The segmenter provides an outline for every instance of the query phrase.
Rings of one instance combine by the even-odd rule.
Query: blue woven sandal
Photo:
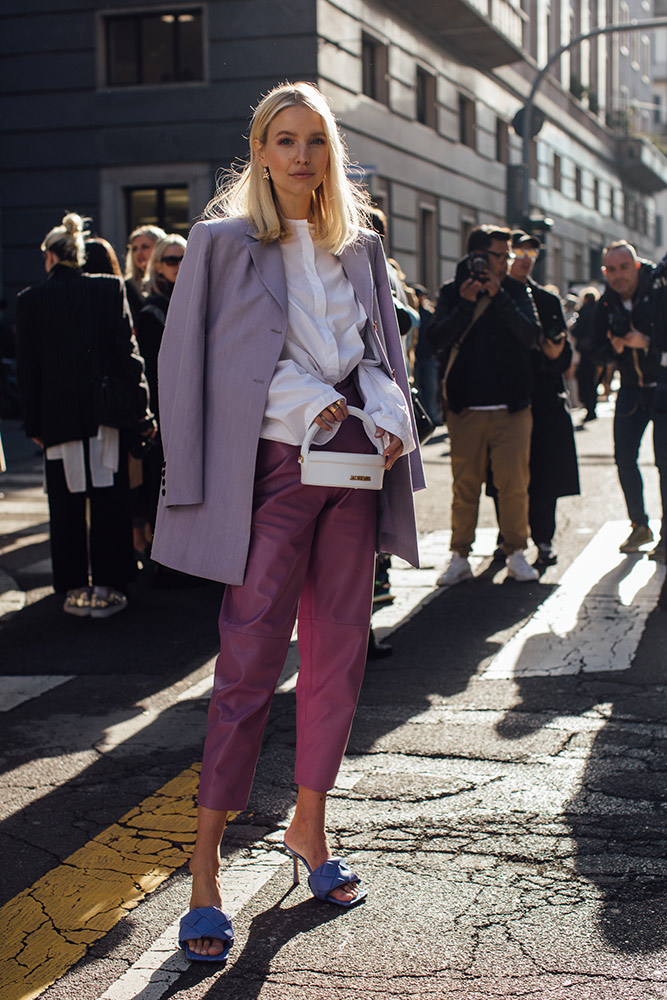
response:
[[[330,858],[323,864],[316,869],[312,870],[305,859],[283,842],[284,849],[293,858],[293,881],[296,886],[299,881],[298,861],[301,861],[309,872],[308,881],[311,891],[316,898],[346,908],[350,908],[363,902],[367,896],[367,890],[361,889],[355,897],[347,901],[341,900],[329,895],[333,890],[347,883],[360,883],[360,877],[349,868],[341,858],[336,857]]]
[[[185,952],[187,958],[192,961],[206,961],[222,963],[226,961],[230,949],[234,942],[234,934],[231,918],[217,907],[194,908],[181,919],[179,930],[179,945]],[[224,941],[224,948],[218,956],[198,954],[191,951],[188,942],[201,938],[209,938]]]

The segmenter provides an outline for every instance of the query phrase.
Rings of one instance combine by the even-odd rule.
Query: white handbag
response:
[[[309,448],[319,428],[314,422],[310,427],[303,442],[298,460],[301,464],[301,482],[306,485],[340,487],[378,490],[382,488],[385,460],[382,454],[383,446],[381,438],[374,439],[379,454],[367,454],[326,451],[310,452]],[[358,417],[374,434],[377,428],[373,420],[363,410],[350,405],[347,412],[352,416]]]

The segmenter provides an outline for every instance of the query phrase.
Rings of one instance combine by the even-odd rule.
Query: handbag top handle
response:
[[[360,419],[374,435],[377,428],[375,423],[369,415],[362,410],[353,406],[348,406],[348,413]],[[301,461],[308,456],[310,446],[316,434],[321,428],[314,422],[309,428],[304,439],[301,449]],[[373,438],[378,454],[382,455],[384,450],[384,446],[382,442],[382,438]]]

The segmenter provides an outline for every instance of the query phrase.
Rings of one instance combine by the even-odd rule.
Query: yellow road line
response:
[[[101,938],[134,907],[187,861],[196,833],[196,797],[200,765],[194,764],[164,786],[28,888],[0,908],[0,995],[3,1000],[32,1000],[58,979],[82,957],[93,943]]]

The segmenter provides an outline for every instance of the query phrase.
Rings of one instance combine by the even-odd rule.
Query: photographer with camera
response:
[[[444,586],[458,583],[473,577],[468,558],[475,537],[480,493],[490,462],[498,497],[499,519],[509,576],[524,583],[537,579],[538,574],[527,562],[523,553],[528,539],[528,506],[529,460],[532,419],[530,407],[533,379],[530,353],[540,335],[536,320],[521,310],[516,303],[524,293],[522,284],[508,277],[507,270],[511,257],[511,231],[483,225],[469,233],[467,257],[459,263],[454,280],[441,287],[429,336],[445,367],[444,385],[453,475],[451,561],[437,582]]]
[[[602,271],[607,285],[596,307],[594,355],[600,364],[606,364],[612,357],[620,375],[621,386],[617,396],[613,426],[615,461],[631,524],[631,532],[620,548],[620,552],[631,553],[654,539],[644,505],[643,482],[638,465],[638,454],[645,429],[653,419],[655,390],[660,370],[659,358],[653,343],[653,323],[652,264],[638,258],[635,248],[623,239],[611,244],[604,250]]]

